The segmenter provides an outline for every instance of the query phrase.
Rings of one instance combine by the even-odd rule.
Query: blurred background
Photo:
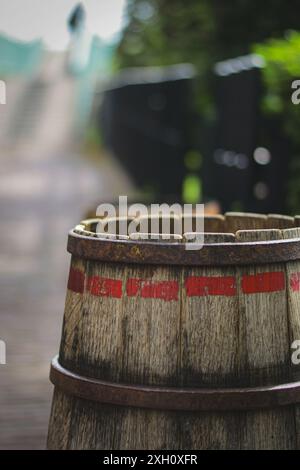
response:
[[[298,22],[299,2],[278,0],[230,0],[223,2],[208,0],[173,1],[161,0],[87,0],[80,3],[74,0],[0,0],[0,210],[1,220],[0,243],[0,337],[7,345],[7,365],[0,365],[0,449],[44,449],[45,445],[52,390],[48,377],[50,360],[58,352],[69,261],[66,246],[68,230],[88,215],[93,215],[98,203],[116,201],[119,195],[126,195],[133,202],[205,202],[207,211],[213,213],[227,210],[295,214],[300,213],[300,108],[291,102],[292,82],[300,78],[300,28]]]

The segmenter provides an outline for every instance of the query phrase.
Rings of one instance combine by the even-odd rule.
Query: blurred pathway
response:
[[[45,445],[52,390],[48,377],[50,360],[58,351],[63,312],[69,257],[66,251],[67,232],[96,201],[108,200],[120,194],[129,194],[131,189],[130,183],[119,167],[110,157],[102,156],[98,163],[84,158],[75,151],[72,118],[74,111],[75,85],[71,78],[63,74],[63,56],[51,60],[36,79],[30,82],[14,81],[7,83],[7,105],[0,107],[0,211],[1,219],[0,242],[0,338],[7,344],[7,365],[0,367],[0,449],[44,449]]]

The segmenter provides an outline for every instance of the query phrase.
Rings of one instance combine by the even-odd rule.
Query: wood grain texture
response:
[[[240,377],[245,386],[256,386],[262,384],[275,384],[288,382],[290,378],[289,328],[287,314],[287,298],[285,289],[272,292],[261,292],[247,294],[242,291],[242,276],[254,276],[269,272],[276,273],[285,271],[285,264],[262,265],[262,266],[237,268],[237,280],[239,287],[238,293],[239,309],[239,342]],[[295,447],[295,428],[293,407],[264,411],[250,412],[245,414],[241,438],[241,448],[270,449],[287,449]],[[281,239],[282,235],[280,230],[250,230],[237,232],[237,240],[242,242]]]
[[[295,340],[300,340],[300,261],[295,261],[286,263],[287,287],[288,308],[289,324],[289,343],[290,347]],[[283,238],[300,238],[300,228],[294,228],[291,229],[282,230]],[[292,364],[293,376],[293,380],[300,380],[300,365]],[[291,348],[289,352],[292,352]]]
[[[205,215],[204,218],[204,231],[207,232],[219,232],[221,233],[225,231],[225,220],[224,216],[220,215],[214,215],[208,216],[210,215]],[[193,229],[193,231],[196,231],[196,224],[194,224]]]
[[[232,385],[236,382],[238,373],[238,344],[236,340],[238,333],[238,305],[236,296],[208,295],[189,297],[183,289],[181,321],[181,381],[180,385],[205,387],[210,386],[225,386]],[[182,448],[201,449],[226,448],[229,444],[229,436],[232,432],[231,426],[233,418],[223,413],[181,413],[181,442]],[[216,279],[226,276],[235,278],[235,267],[224,268],[186,267],[182,274],[182,284],[189,277],[203,278],[212,277]],[[206,243],[227,241],[227,235],[213,234],[206,236]]]
[[[270,240],[278,240],[282,238],[281,231],[278,229],[262,229],[258,230],[257,229],[253,230],[241,230],[237,231],[236,236],[236,241],[241,242],[256,242]]]
[[[232,377],[237,371],[237,343],[235,339],[237,333],[238,321],[237,299],[235,295],[209,295],[209,291],[201,295],[188,296],[186,290],[182,289],[181,338],[181,357],[182,385],[188,386],[225,385],[232,381]],[[221,282],[219,278],[228,277],[235,281],[235,268],[187,267],[182,272],[182,287],[188,278],[212,278],[217,282]],[[206,234],[204,243],[228,242],[228,234]]]
[[[178,215],[174,214],[162,214],[160,215],[146,215],[138,217],[135,220],[139,232],[150,233],[148,232],[164,234],[162,233],[180,235],[182,234],[182,220]]]
[[[124,299],[93,295],[85,288],[81,301],[81,316],[77,317],[78,325],[74,329],[74,320],[70,325],[70,308],[75,309],[69,299],[76,295],[76,305],[79,305],[78,295],[68,291],[60,361],[72,370],[87,376],[125,383],[168,385],[172,386],[178,383],[180,360],[180,296],[175,300],[124,295]],[[54,434],[50,429],[49,438],[49,449],[62,445],[66,448],[94,449],[127,448],[159,448],[163,446],[175,448],[179,445],[172,430],[174,422],[173,414],[156,411],[105,406],[86,403],[82,400],[73,400],[71,423],[69,429],[69,438],[61,441],[53,438]],[[181,281],[181,272],[179,268],[102,264],[90,261],[86,262],[85,275],[89,278],[105,278],[117,280],[131,280],[156,282]],[[50,428],[56,427],[57,423],[55,416],[59,415],[69,398],[59,394],[55,396]],[[79,268],[78,260],[72,262],[73,268]],[[126,291],[126,282],[123,282],[123,295]],[[136,429],[141,429],[137,438]],[[103,429],[108,429],[104,436]]]
[[[181,235],[172,233],[148,233],[134,232],[129,235],[130,240],[149,240],[152,242],[158,242],[165,241],[169,243],[177,243],[181,242],[183,238]]]
[[[83,375],[116,382],[162,386],[233,387],[278,384],[292,380],[290,340],[300,334],[298,292],[292,291],[287,294],[285,281],[295,271],[300,273],[300,262],[268,264],[253,266],[167,266],[84,261],[72,257],[71,268],[84,275],[83,293],[68,290],[67,296],[60,354],[61,365]],[[293,406],[268,410],[243,412],[174,412],[105,405],[69,397],[57,390],[54,395],[48,442],[49,448],[81,449],[287,449],[299,446],[299,407]],[[278,229],[238,230],[236,236],[228,233],[205,233],[205,243],[267,241],[299,236],[300,229],[283,232]],[[102,279],[122,283],[121,294],[112,295],[111,289],[99,290],[99,283]],[[241,220],[252,227],[254,216],[229,216],[232,231],[237,229]],[[161,289],[161,282],[173,287],[170,291]],[[258,217],[259,223],[264,226],[266,218]]]
[[[294,218],[294,227],[300,227],[300,215],[295,215]]]
[[[168,301],[158,298],[124,297],[123,304],[123,336],[122,349],[123,353],[121,382],[156,385],[167,385],[174,386],[178,384],[180,373],[180,335],[181,331],[180,292],[177,300]],[[120,440],[116,448],[133,449],[139,448],[146,449],[176,448],[179,444],[178,439],[179,435],[174,432],[174,413],[148,410],[124,408],[123,410],[117,410],[118,434]],[[177,268],[155,267],[144,267],[128,266],[126,274],[126,279],[150,279],[152,283],[164,281],[180,282],[181,270]]]
[[[244,424],[241,428],[241,449],[248,450],[291,450],[297,448],[297,444],[294,423],[294,410],[292,406],[291,407],[279,408],[272,410],[264,410],[253,412],[245,413],[244,418],[245,419]]]
[[[77,352],[77,346],[78,329],[82,320],[83,306],[83,297],[81,293],[75,292],[71,289],[67,289],[63,322],[61,343],[60,346],[60,357],[61,363],[65,365],[66,368],[74,365],[76,361]],[[70,268],[70,277],[71,275],[72,269],[81,273],[85,277],[87,261],[75,257],[72,256]]]
[[[225,231],[233,233],[237,232],[239,230],[264,229],[267,228],[267,217],[261,214],[236,212],[226,212],[225,215],[225,225],[226,229]]]
[[[244,344],[244,348],[240,353],[240,360],[241,374],[248,378],[248,386],[254,385],[282,383],[289,378],[289,353],[288,344],[289,338],[288,327],[286,290],[282,289],[272,292],[265,291],[254,293],[244,293],[242,287],[242,279],[246,276],[255,276],[265,273],[280,273],[285,271],[284,264],[277,263],[272,265],[265,264],[260,266],[237,268],[237,276],[239,304],[240,344]],[[237,231],[237,241],[259,241],[282,239],[280,230]]]
[[[296,381],[300,380],[300,364],[293,363],[292,358],[292,353],[296,350],[292,348],[292,344],[296,341],[300,341],[300,265],[300,261],[295,261],[293,262],[286,263],[286,273],[288,281],[287,288],[288,307],[289,329],[289,341],[291,362],[292,380]],[[297,440],[297,448],[300,448],[300,406],[296,404],[294,408],[295,416],[295,424]],[[300,228],[293,228],[281,231],[284,239],[295,238],[300,238]]]
[[[274,214],[270,214],[269,213],[267,222],[268,228],[272,228],[276,229],[276,228],[280,229],[284,229],[293,228],[294,226],[295,220],[294,222],[294,217],[284,215]]]
[[[73,407],[74,398],[65,394],[56,388],[55,387],[53,396],[51,412],[50,416],[49,427],[47,442],[47,448],[50,450],[63,450],[69,448],[69,437],[71,430],[72,413]]]
[[[197,240],[204,242],[205,244],[212,243],[234,243],[236,239],[235,240],[235,235],[230,233],[220,233],[206,232],[202,233],[192,232],[186,232],[183,236],[183,241],[184,243],[188,243],[193,241],[197,242]]]

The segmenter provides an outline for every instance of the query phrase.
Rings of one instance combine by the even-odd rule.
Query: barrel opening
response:
[[[274,214],[267,215],[251,213],[228,212],[223,215],[207,215],[203,217],[197,216],[193,213],[180,215],[172,213],[134,217],[127,216],[121,217],[99,218],[89,219],[82,222],[74,229],[75,233],[91,237],[109,239],[131,240],[140,241],[149,239],[158,242],[183,242],[187,243],[197,237],[204,237],[204,243],[228,243],[250,241],[247,233],[251,231],[251,240],[256,241],[285,238],[281,236],[281,230],[290,230],[300,226],[300,216],[293,217],[289,216]]]

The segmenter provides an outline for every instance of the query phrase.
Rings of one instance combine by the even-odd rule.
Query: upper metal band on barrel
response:
[[[106,404],[161,410],[206,411],[226,411],[251,410],[277,407],[300,403],[300,382],[271,386],[251,388],[215,389],[175,388],[148,386],[126,385],[97,380],[78,375],[60,366],[57,355],[52,361],[50,375],[50,380],[54,385],[67,394],[83,399]]]
[[[249,265],[300,260],[300,238],[286,239],[259,242],[231,243],[219,243],[205,244],[200,250],[185,250],[185,243],[159,243],[148,241],[134,241],[112,240],[96,238],[80,235],[71,230],[68,239],[68,251],[74,255],[84,259],[97,260],[112,262],[165,265],[215,266],[234,265]]]

